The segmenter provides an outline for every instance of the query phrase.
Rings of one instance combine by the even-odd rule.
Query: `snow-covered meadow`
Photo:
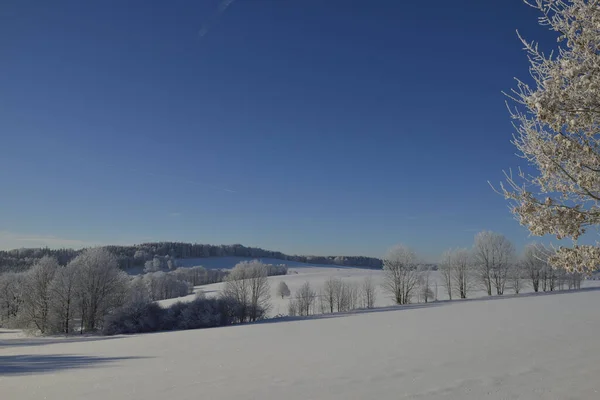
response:
[[[271,299],[272,307],[270,312],[271,316],[287,314],[288,298],[282,298],[277,295],[277,284],[283,280],[288,286],[292,294],[306,282],[309,282],[311,286],[318,291],[330,277],[340,278],[347,282],[353,282],[359,285],[367,276],[371,276],[378,286],[384,276],[381,270],[325,265],[316,265],[272,259],[260,259],[264,263],[276,265],[282,264],[288,266],[288,275],[282,276],[272,276],[268,278],[271,290]],[[201,265],[209,269],[232,269],[238,262],[253,260],[250,258],[234,257],[199,259],[195,262],[189,262],[183,265],[190,267],[197,265]],[[168,306],[179,301],[190,301],[194,299],[197,292],[202,291],[207,296],[216,296],[221,290],[224,283],[213,284],[194,287],[194,294],[188,296],[158,301],[163,306]],[[393,304],[389,300],[384,298],[382,294],[378,293],[379,297],[376,305],[383,306]]]
[[[23,338],[9,331],[0,331],[0,399],[57,399],[118,400],[123,399],[161,400],[166,399],[324,399],[451,399],[470,400],[495,399],[600,399],[600,366],[598,362],[600,322],[600,291],[592,288],[585,291],[531,296],[434,303],[319,316],[297,320],[282,320],[230,327],[114,337],[52,338]]]
[[[289,302],[289,298],[282,298],[277,295],[277,284],[284,280],[293,295],[305,282],[309,282],[312,288],[318,292],[331,277],[341,279],[345,282],[360,285],[366,277],[371,277],[376,288],[376,296],[375,307],[393,306],[394,302],[382,289],[381,285],[384,278],[383,270],[368,269],[328,265],[310,264],[266,258],[260,260],[266,264],[281,265],[287,265],[288,269],[288,275],[282,276],[272,276],[268,278],[270,284],[272,308],[269,313],[271,317],[279,315],[286,315]],[[239,262],[252,260],[252,258],[238,257],[216,257],[199,259],[179,260],[180,265],[187,267],[200,265],[209,269],[231,269]],[[194,294],[182,297],[158,301],[161,306],[166,307],[180,301],[192,301],[200,290],[208,297],[215,296],[222,290],[224,283],[213,284],[194,287]],[[435,298],[441,301],[450,299],[446,290],[442,284],[443,280],[439,271],[431,271],[430,276],[430,286]],[[488,297],[486,293],[474,281],[473,288],[469,293],[470,298]],[[582,283],[582,288],[600,286],[600,281],[592,280],[587,280]],[[531,289],[525,279],[521,294],[532,293]],[[513,290],[506,289],[505,297],[513,294]],[[418,301],[417,295],[413,301]]]

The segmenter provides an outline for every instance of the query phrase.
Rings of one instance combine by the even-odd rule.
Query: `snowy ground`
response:
[[[271,290],[271,301],[273,306],[270,315],[287,314],[288,298],[283,299],[277,296],[276,292],[278,283],[282,281],[286,282],[292,294],[306,282],[308,281],[316,291],[323,287],[325,281],[331,277],[341,278],[346,281],[359,283],[363,281],[366,276],[372,276],[376,284],[379,284],[383,275],[381,270],[377,270],[354,268],[347,267],[317,266],[304,265],[300,267],[290,268],[287,275],[283,276],[273,276],[268,278],[270,282]],[[217,295],[224,285],[223,283],[214,284],[195,287],[195,292],[202,291],[208,296],[212,296]],[[179,301],[190,301],[195,298],[195,294],[187,296],[173,299],[162,300],[158,303],[164,306],[168,306]],[[382,306],[392,304],[381,295],[378,304]]]
[[[341,278],[343,281],[360,285],[366,276],[371,276],[376,287],[376,307],[390,306],[395,303],[380,289],[383,281],[383,271],[351,267],[342,267],[327,265],[315,265],[271,259],[263,259],[263,262],[272,264],[287,263],[289,268],[287,276],[273,276],[268,278],[270,282],[272,308],[269,316],[287,315],[289,299],[278,297],[276,292],[278,283],[282,281],[286,282],[292,294],[306,282],[310,283],[311,287],[318,292],[330,277]],[[215,268],[224,269],[231,268],[243,260],[251,260],[251,258],[233,257],[224,257],[222,258],[210,258],[191,260],[187,266],[202,265],[208,268]],[[218,295],[224,284],[219,283],[208,285],[194,287],[194,294],[188,296],[158,301],[163,306],[169,306],[179,301],[190,301],[194,299],[197,291],[203,291],[208,297]],[[438,271],[432,271],[430,276],[432,292],[436,293],[436,281],[438,282],[437,289],[437,300],[446,300],[450,298],[441,284],[442,280]],[[468,296],[474,298],[487,297],[486,293],[479,289],[475,289]],[[600,286],[600,280],[596,281],[583,281],[582,287]],[[522,289],[522,293],[532,292],[530,288],[526,287]],[[506,295],[513,294],[512,290],[506,289]]]
[[[599,333],[600,329],[600,291],[593,288],[588,291],[513,298],[499,298],[391,308],[297,320],[200,330],[150,334],[122,337],[69,339],[16,337],[9,331],[0,331],[0,399],[65,399],[110,400],[131,399],[155,400],[174,399],[277,399],[295,400],[318,399],[455,399],[459,400],[504,399],[600,399]]]

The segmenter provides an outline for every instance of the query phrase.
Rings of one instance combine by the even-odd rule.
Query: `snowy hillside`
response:
[[[11,338],[11,333],[0,331],[0,398],[24,400],[41,399],[54,400],[71,399],[104,400],[138,399],[149,400],[179,399],[279,399],[294,400],[317,399],[455,399],[459,400],[542,399],[599,399],[600,393],[597,334],[600,330],[600,290],[584,292],[411,306],[342,315],[331,315],[291,322],[277,322],[221,328],[108,338],[36,339]]]
[[[330,277],[339,278],[346,282],[360,284],[367,276],[371,276],[376,287],[376,296],[375,307],[391,306],[395,303],[380,289],[384,274],[382,270],[377,270],[347,267],[325,266],[317,266],[300,263],[294,263],[301,265],[292,267],[291,263],[287,276],[272,276],[268,278],[270,283],[272,308],[269,315],[274,316],[282,314],[286,315],[289,299],[277,296],[277,284],[281,281],[285,281],[293,295],[305,282],[309,282],[312,288],[318,292]],[[217,283],[194,287],[194,294],[188,296],[158,301],[163,306],[169,306],[179,301],[190,301],[194,299],[198,291],[203,291],[208,297],[218,295],[225,283]],[[439,272],[432,270],[430,279],[434,298],[437,291],[437,300],[448,300],[448,296],[442,284],[442,279]],[[469,293],[470,298],[488,297],[486,293],[478,288]],[[600,286],[600,281],[590,281],[582,282],[582,287],[589,287]],[[238,261],[232,259],[225,263],[216,265],[235,265]],[[532,292],[531,288],[527,287],[522,289],[522,293]],[[506,295],[510,295],[513,291],[507,290]],[[221,258],[213,258],[217,262]]]
[[[315,266],[299,263],[302,267],[296,267],[288,269],[288,275],[282,276],[272,276],[268,278],[271,288],[271,301],[273,305],[270,315],[287,314],[288,297],[283,299],[277,296],[276,290],[278,282],[282,281],[286,282],[292,294],[303,284],[308,281],[315,289],[319,289],[329,277],[341,278],[349,282],[359,283],[367,276],[372,276],[377,284],[381,281],[383,275],[381,270],[376,270],[346,267]],[[225,283],[217,283],[213,284],[200,286],[195,287],[195,292],[202,291],[208,296],[217,295]],[[192,301],[195,297],[195,293],[188,296],[177,298],[158,301],[160,305],[167,306],[180,301]],[[392,304],[381,296],[377,305],[387,305]]]

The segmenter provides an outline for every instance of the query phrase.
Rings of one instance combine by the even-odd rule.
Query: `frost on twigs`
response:
[[[509,96],[516,104],[510,111],[516,131],[513,142],[522,158],[538,172],[534,175],[508,173],[500,191],[511,203],[511,209],[521,223],[537,236],[551,234],[560,239],[570,238],[576,241],[589,227],[600,225],[600,0],[526,0],[525,3],[541,11],[540,24],[558,33],[558,48],[553,54],[544,55],[535,42],[529,42],[520,37],[530,62],[530,73],[534,83],[533,87],[519,80],[516,87]],[[596,269],[600,259],[600,250],[595,247],[576,245],[572,248],[560,248],[550,259],[551,265],[572,271],[587,272]]]

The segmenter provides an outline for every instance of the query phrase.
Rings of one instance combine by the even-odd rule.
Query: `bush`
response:
[[[125,334],[149,332],[153,332],[161,330],[166,312],[167,311],[155,303],[144,303],[138,302],[122,308],[118,310],[113,314],[106,317],[103,327],[102,334],[107,335]]]
[[[228,299],[213,299],[198,298],[188,303],[179,302],[168,308],[162,308],[154,303],[135,303],[120,309],[106,318],[102,332],[105,335],[127,334],[162,331],[196,329],[230,325],[237,321],[235,317],[237,304]]]

